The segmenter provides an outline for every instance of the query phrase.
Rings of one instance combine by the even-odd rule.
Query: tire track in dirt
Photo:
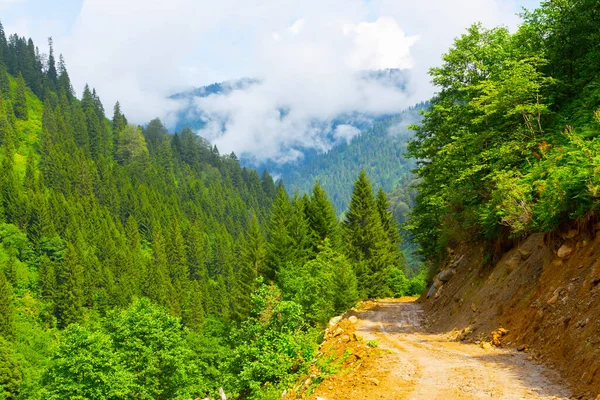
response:
[[[567,388],[554,382],[549,371],[542,366],[527,360],[525,354],[503,349],[483,349],[478,346],[451,341],[444,335],[428,334],[423,327],[424,316],[420,305],[413,302],[379,302],[377,306],[359,315],[357,330],[368,340],[376,339],[381,343],[380,348],[393,351],[395,368],[386,377],[382,377],[382,384],[359,397],[366,399],[379,399],[386,398],[418,400],[445,399],[568,399],[570,394]]]

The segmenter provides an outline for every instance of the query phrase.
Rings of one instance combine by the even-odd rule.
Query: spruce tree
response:
[[[3,158],[0,167],[0,202],[7,222],[19,225],[24,225],[25,211],[23,201],[22,191],[17,173],[15,170],[15,159],[14,136],[9,124],[5,122],[3,115],[0,119],[0,125],[5,128],[2,134],[2,148]]]
[[[359,286],[359,290],[362,296],[383,296],[387,293],[386,276],[389,265],[389,249],[387,237],[383,229],[371,185],[363,169],[355,183],[348,211],[343,222],[343,231],[348,257],[355,265]]]
[[[56,63],[54,55],[53,40],[50,36],[48,39],[49,53],[47,62],[46,75],[47,82],[50,90],[54,91],[56,88],[58,80],[58,75],[56,67]]]
[[[269,235],[267,243],[267,250],[264,268],[261,274],[271,280],[274,280],[278,271],[289,261],[293,261],[294,257],[295,246],[294,239],[290,233],[291,227],[292,206],[283,184],[279,184],[278,191],[271,213],[269,228]]]
[[[121,111],[120,103],[117,101],[115,104],[113,111],[113,115],[112,124],[113,134],[116,138],[119,132],[128,124],[127,120]]]
[[[4,64],[0,58],[0,95],[4,100],[8,100],[10,97],[10,83],[8,75],[8,73]]]
[[[22,120],[28,120],[28,107],[26,93],[26,84],[24,79],[20,71],[17,78],[17,84],[15,93],[13,101],[13,105],[14,113],[16,117]]]
[[[380,188],[377,195],[376,201],[378,213],[380,217],[381,223],[388,242],[388,250],[390,258],[390,263],[398,267],[403,263],[402,253],[400,251],[401,238],[398,225],[396,220],[390,209],[391,208],[384,190]]]
[[[8,58],[8,44],[5,31],[3,26],[1,22],[0,23],[0,60],[4,60]]]
[[[241,320],[248,316],[252,306],[251,297],[255,289],[257,276],[259,272],[262,268],[265,256],[265,248],[264,239],[256,215],[252,214],[246,233],[240,242],[239,261],[239,268],[237,273],[238,287],[238,293],[234,300],[236,304],[236,312],[233,318]]]
[[[302,264],[317,253],[312,248],[313,241],[306,209],[307,209],[308,197],[305,195],[301,197],[296,192],[292,200],[292,212],[289,227],[289,231],[293,241],[293,252],[292,261]]]
[[[170,307],[171,284],[170,284],[168,263],[163,236],[161,232],[157,229],[153,236],[152,248],[153,252],[153,263],[148,267],[144,291],[143,294],[150,299],[161,306]]]
[[[318,181],[314,185],[312,193],[307,205],[307,212],[314,241],[313,246],[315,250],[327,237],[332,248],[337,249],[341,249],[341,231],[334,208],[329,200],[325,191]]]
[[[84,270],[80,258],[74,245],[69,242],[64,260],[57,264],[56,273],[55,309],[55,314],[60,328],[64,328],[70,324],[82,321],[84,312],[84,302],[85,298],[84,287]]]
[[[1,336],[10,341],[14,339],[15,333],[14,318],[13,301],[12,297],[13,295],[11,286],[2,270],[0,270],[0,336]]]
[[[58,84],[58,88],[59,92],[66,95],[69,102],[74,96],[74,91],[67,71],[65,62],[62,53],[59,57],[58,69],[58,73],[59,73],[57,82]]]

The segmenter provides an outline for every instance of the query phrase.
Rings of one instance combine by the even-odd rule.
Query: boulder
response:
[[[477,311],[477,307],[475,303],[472,303],[471,305],[471,309],[474,313],[475,312]]]
[[[339,336],[344,333],[344,330],[340,327],[339,327],[333,332],[333,336],[335,337]]]
[[[450,267],[451,268],[458,266],[464,258],[465,256],[463,253],[462,255],[453,261],[451,262]]]
[[[505,262],[505,264],[509,272],[511,272],[520,264],[522,260],[522,256],[520,255],[514,254],[514,255],[508,258]]]
[[[442,286],[443,284],[443,282],[437,278],[437,275],[434,281],[433,286],[436,289]]]
[[[525,248],[520,248],[518,251],[520,258],[524,261],[528,259],[531,256],[532,252],[531,250],[523,249]]]
[[[353,324],[357,323],[358,319],[356,316],[351,316],[347,319]]]
[[[569,229],[568,232],[566,232],[561,235],[563,239],[571,239],[577,236],[578,235],[578,231],[574,229]]]
[[[488,350],[492,348],[492,344],[489,342],[482,342],[480,345],[480,347],[484,349],[484,350]]]
[[[447,282],[455,275],[456,271],[452,268],[445,270],[440,272],[437,276],[437,279],[443,283],[445,283]]]
[[[339,323],[341,321],[342,317],[343,316],[335,316],[337,317],[333,317],[329,322],[329,327],[333,327]]]
[[[573,252],[573,248],[570,246],[566,244],[563,244],[559,249],[557,253],[558,257],[562,259],[568,258],[571,254]]]
[[[556,303],[558,299],[559,294],[558,293],[554,293],[554,294],[547,302],[548,305],[552,305]]]

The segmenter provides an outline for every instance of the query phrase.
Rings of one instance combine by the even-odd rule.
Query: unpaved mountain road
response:
[[[364,369],[359,375],[354,375],[349,382],[338,381],[335,388],[326,382],[322,386],[329,385],[329,390],[316,395],[327,400],[336,399],[424,399],[428,400],[481,399],[570,399],[570,391],[558,383],[558,376],[537,363],[527,360],[528,355],[510,350],[493,348],[485,349],[473,344],[465,344],[448,339],[448,335],[430,334],[423,327],[424,316],[420,305],[413,302],[380,302],[369,310],[361,313],[355,330],[367,340],[377,340],[381,349],[387,351],[375,368]],[[371,386],[356,382],[361,380],[371,382],[375,378],[377,382]]]

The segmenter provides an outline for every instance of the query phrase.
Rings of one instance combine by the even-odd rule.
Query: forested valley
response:
[[[41,54],[32,40],[0,33],[0,399],[183,399],[216,396],[221,386],[230,398],[279,398],[283,390],[307,369],[316,356],[324,325],[332,316],[345,312],[360,299],[421,293],[425,287],[423,274],[407,279],[398,226],[384,190],[374,191],[365,171],[357,174],[349,206],[341,223],[323,187],[316,181],[309,195],[291,194],[268,174],[241,167],[235,154],[221,155],[216,148],[187,128],[171,135],[158,118],[141,127],[128,122],[117,102],[109,120],[96,90],[86,86],[80,99],[76,97],[62,55],[56,60],[51,39],[48,54]]]

